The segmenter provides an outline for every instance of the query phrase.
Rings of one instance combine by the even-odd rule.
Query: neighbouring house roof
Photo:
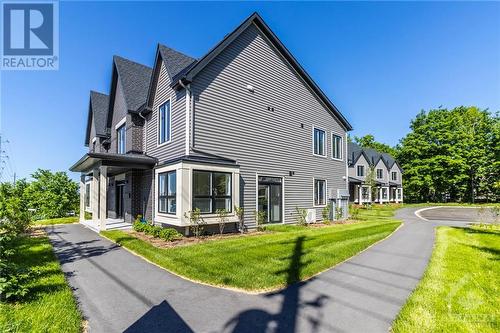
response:
[[[184,55],[179,52],[163,46],[158,47],[159,53],[162,57],[168,70],[172,67],[171,71],[177,71],[177,75],[171,75],[172,82],[172,86],[176,87],[180,81],[187,83],[192,82],[195,76],[214,59],[244,31],[252,24],[256,24],[259,28],[294,69],[317,96],[321,102],[322,102],[347,130],[352,130],[352,126],[303,68],[263,20],[258,13],[255,12],[245,20],[233,31],[227,35],[217,44],[202,57],[198,60]],[[151,96],[148,100],[149,107],[151,107]],[[150,86],[154,89],[154,83]]]
[[[364,148],[353,142],[348,142],[348,155],[349,165],[352,166],[357,162],[359,158],[363,155],[367,161],[371,166],[375,166],[381,159],[389,170],[397,162],[390,154],[386,153],[380,153],[374,149],[370,148]]]
[[[124,96],[127,109],[129,113],[137,113],[142,106],[146,103],[152,72],[152,68],[115,55],[113,58],[113,71],[109,102],[109,110],[107,118],[107,128],[111,127],[112,116],[115,99],[117,85],[118,79],[120,81]]]
[[[74,165],[70,167],[70,171],[75,172],[87,172],[93,168],[97,164],[114,167],[115,166],[132,169],[145,169],[152,168],[157,163],[158,159],[142,154],[128,154],[106,153],[85,153]]]
[[[109,101],[109,97],[108,95],[93,91],[91,91],[90,96],[88,116],[87,127],[85,141],[85,145],[88,146],[91,139],[90,136],[92,123],[94,125],[95,133],[96,137],[107,137],[106,126],[106,120],[108,112]]]

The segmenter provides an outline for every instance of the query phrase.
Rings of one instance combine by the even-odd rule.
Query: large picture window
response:
[[[158,176],[158,210],[160,213],[175,214],[176,212],[176,171],[169,171],[171,172],[160,173]]]
[[[126,152],[126,126],[125,124],[123,125],[117,129],[117,153],[120,154],[125,154]]]
[[[341,160],[342,158],[342,137],[338,136],[339,135],[332,134],[332,158]]]
[[[199,208],[202,213],[214,213],[219,209],[224,209],[228,212],[232,212],[232,206],[231,173],[204,171],[195,170],[193,173],[193,209]]]
[[[162,104],[159,108],[159,130],[158,134],[159,140],[159,144],[161,144],[167,142],[171,140],[171,110],[170,101],[165,102],[167,103]]]
[[[316,179],[314,181],[314,204],[315,206],[319,206],[326,205],[326,180]]]
[[[314,147],[313,151],[315,155],[324,156],[326,156],[326,146],[325,131],[317,128],[314,128],[313,135],[313,143]]]

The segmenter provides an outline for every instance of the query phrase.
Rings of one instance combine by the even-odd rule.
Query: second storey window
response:
[[[231,212],[232,208],[231,173],[203,171],[195,170],[193,173],[193,209],[199,208],[202,213],[215,213],[219,209],[224,209],[228,212]]]
[[[171,110],[170,101],[168,101],[159,107],[159,133],[158,131],[159,142],[157,143],[161,144],[167,142],[171,140]]]
[[[117,153],[121,154],[125,154],[126,152],[125,146],[126,140],[126,129],[125,124],[123,125],[117,129]]]
[[[382,179],[383,177],[383,169],[377,169],[377,179]]]
[[[325,131],[317,128],[314,128],[313,135],[313,143],[314,147],[313,151],[315,155],[324,156],[326,156],[326,146]]]
[[[358,167],[357,165],[357,176],[362,177],[364,176],[364,167],[363,165],[359,165]]]
[[[398,180],[397,177],[397,173],[396,171],[392,171],[391,174],[391,179],[392,181],[396,181]]]
[[[339,135],[332,134],[332,158],[341,160],[342,158],[342,137],[338,136]]]
[[[171,172],[160,173],[158,176],[158,211],[161,213],[176,214],[176,171],[169,171]]]
[[[326,205],[326,180],[316,179],[314,181],[314,205],[317,206]]]

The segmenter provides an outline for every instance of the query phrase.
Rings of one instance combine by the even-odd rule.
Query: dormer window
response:
[[[126,152],[126,144],[125,146],[126,140],[126,124],[124,124],[118,128],[117,131],[117,153],[120,154],[125,154]]]
[[[165,143],[169,142],[171,139],[171,111],[170,100],[163,104],[159,108],[159,116],[158,139],[159,137],[158,143],[159,145]]]

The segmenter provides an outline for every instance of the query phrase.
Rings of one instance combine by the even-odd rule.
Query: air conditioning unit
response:
[[[316,209],[307,209],[306,222],[309,223],[315,223],[316,221]]]

